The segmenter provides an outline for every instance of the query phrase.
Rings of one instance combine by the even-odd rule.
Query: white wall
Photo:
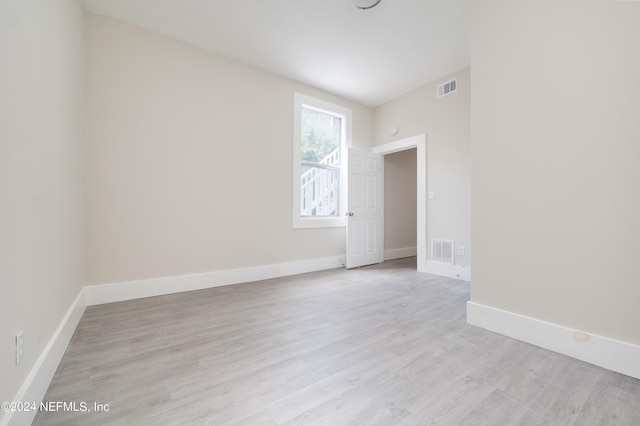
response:
[[[421,87],[375,109],[374,116],[374,145],[379,145],[423,133],[427,133],[427,189],[434,192],[435,198],[427,202],[427,231],[429,242],[433,238],[454,240],[456,245],[465,247],[465,256],[455,256],[456,265],[470,266],[471,253],[470,230],[470,69],[466,68],[435,82]],[[453,77],[458,77],[458,91],[442,98],[436,98],[436,85]],[[389,129],[396,125],[400,131],[395,135],[391,135]]]
[[[384,201],[384,251],[407,248],[415,248],[417,243],[416,235],[417,217],[417,175],[416,148],[384,155],[384,186],[385,190]]]
[[[484,0],[471,2],[472,125],[472,217],[474,266],[471,298],[473,302],[609,338],[640,344],[640,290],[637,267],[640,256],[640,199],[638,188],[640,181],[640,24],[640,3],[555,0],[506,1]]]
[[[296,91],[351,108],[353,112],[353,145],[365,149],[371,148],[372,113],[371,109],[141,29],[90,13],[87,17],[87,168],[86,193],[87,207],[87,284],[98,284],[255,266],[341,255],[345,253],[345,228],[293,230],[291,224],[293,95]]]
[[[12,401],[84,283],[83,267],[82,114],[83,80],[83,9],[76,0],[5,0],[0,3],[0,378],[0,401]],[[15,334],[24,331],[24,357],[19,367],[15,365]]]

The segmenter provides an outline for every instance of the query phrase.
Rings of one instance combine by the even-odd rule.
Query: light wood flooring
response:
[[[46,395],[45,401],[66,401],[109,404],[109,412],[39,412],[35,425],[436,425],[640,425],[640,381],[468,325],[465,316],[469,290],[468,283],[416,272],[415,257],[352,270],[338,269],[252,283],[88,307]]]

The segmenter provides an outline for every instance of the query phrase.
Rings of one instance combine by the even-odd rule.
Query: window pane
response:
[[[341,118],[314,110],[308,109],[303,107],[301,113],[302,129],[301,142],[301,157],[302,161],[338,166],[340,161],[340,156]]]
[[[339,179],[340,174],[339,170],[303,165],[301,168],[301,208],[300,212],[301,216],[337,216],[338,212],[339,188],[340,188]]]

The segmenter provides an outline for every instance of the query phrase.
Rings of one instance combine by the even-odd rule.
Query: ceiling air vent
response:
[[[432,239],[431,250],[431,259],[434,261],[443,262],[451,264],[455,263],[454,262],[454,240],[448,240]]]
[[[451,80],[441,84],[437,86],[437,97],[439,98],[454,92],[457,90],[457,78],[455,78]]]

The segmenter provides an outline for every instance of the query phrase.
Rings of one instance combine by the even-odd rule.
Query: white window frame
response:
[[[293,228],[346,227],[347,191],[347,163],[348,149],[351,145],[352,129],[352,111],[344,107],[299,93],[294,93],[293,153]],[[301,123],[301,112],[303,107],[312,109],[332,115],[342,118],[341,133],[340,178],[340,188],[338,212],[338,216],[323,216],[309,217],[300,215],[301,195],[301,138],[302,134]]]

